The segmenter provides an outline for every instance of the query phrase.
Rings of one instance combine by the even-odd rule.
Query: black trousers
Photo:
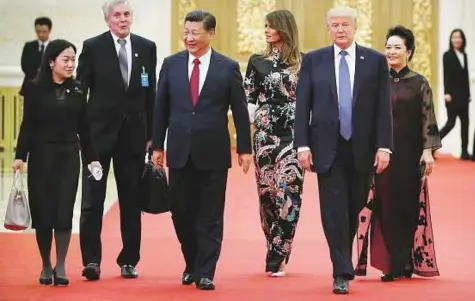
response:
[[[348,280],[354,279],[354,267],[352,261],[352,249],[354,237],[356,233],[358,222],[358,215],[365,206],[369,190],[371,171],[365,172],[361,172],[356,170],[354,163],[351,141],[347,141],[340,137],[336,156],[332,166],[327,172],[318,174],[319,194],[321,215],[323,227],[327,242],[329,247],[331,260],[333,265],[333,277],[342,277]]]
[[[455,125],[457,117],[460,119],[461,127],[461,140],[462,154],[466,154],[468,150],[468,134],[469,124],[469,109],[468,105],[456,106],[449,104],[447,107],[447,111],[448,119],[446,123],[440,131],[441,140],[452,130]]]
[[[103,177],[100,181],[96,181],[90,174],[86,164],[83,167],[82,186],[82,201],[80,223],[80,241],[83,265],[85,266],[90,263],[95,263],[100,264],[102,259],[102,250],[101,237],[102,223],[107,184],[107,178],[110,167],[111,160],[113,161],[114,173],[116,181],[119,201],[120,215],[120,226],[122,242],[123,247],[117,258],[117,262],[118,266],[127,265],[135,266],[139,262],[140,256],[141,234],[141,212],[138,205],[137,194],[137,189],[138,185],[144,165],[144,154],[134,153],[122,147],[116,147],[113,151],[107,154],[100,154],[100,162],[103,168]]]
[[[216,170],[197,170],[190,158],[185,167],[177,169],[169,168],[169,181],[172,204],[171,209],[173,223],[179,241],[186,265],[185,272],[193,274],[196,281],[202,278],[208,278],[213,279],[221,250],[223,235],[223,219],[228,169]]]

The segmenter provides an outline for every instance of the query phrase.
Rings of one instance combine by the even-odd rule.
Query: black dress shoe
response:
[[[82,274],[82,276],[91,281],[100,279],[100,268],[98,264],[94,263],[90,263],[83,269]]]
[[[121,275],[123,278],[130,279],[134,279],[138,277],[138,274],[135,269],[134,266],[130,265],[123,265],[121,269]]]
[[[396,278],[395,276],[390,273],[386,274],[382,274],[380,277],[381,281],[384,282],[390,282],[395,280]]]
[[[212,279],[206,278],[201,278],[198,284],[196,285],[198,289],[203,290],[214,290],[215,288],[215,286]]]
[[[336,278],[333,283],[333,293],[336,294],[348,294],[349,292],[349,285],[348,280],[345,279],[341,277],[336,277]]]
[[[56,275],[56,271],[53,271],[53,282],[54,286],[65,286],[69,285],[69,281],[68,278],[64,277],[59,277]]]
[[[413,270],[406,270],[403,272],[403,276],[407,279],[408,279],[412,278],[413,272]]]
[[[194,279],[191,273],[185,273],[187,272],[183,273],[182,278],[182,284],[185,285],[191,285],[194,281]]]
[[[462,152],[461,156],[461,160],[470,160],[470,154],[469,156],[468,152]]]

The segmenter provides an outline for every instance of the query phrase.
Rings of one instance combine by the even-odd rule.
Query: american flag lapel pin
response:
[[[360,56],[360,59],[363,60],[364,60],[364,56]]]

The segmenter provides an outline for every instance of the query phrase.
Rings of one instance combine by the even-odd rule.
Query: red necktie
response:
[[[190,81],[190,89],[193,105],[194,107],[197,104],[199,95],[199,68],[200,60],[196,58],[193,61],[194,66],[191,74]]]

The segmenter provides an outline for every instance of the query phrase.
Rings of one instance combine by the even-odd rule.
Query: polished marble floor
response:
[[[10,231],[5,229],[3,223],[8,201],[9,196],[12,186],[14,173],[11,168],[13,161],[13,152],[0,152],[0,232]],[[106,197],[104,214],[117,199],[117,193],[114,176],[111,170],[108,180],[108,187]],[[77,194],[74,212],[73,223],[73,232],[78,234],[79,228],[79,224],[81,200],[81,180],[78,185],[79,189]],[[26,177],[23,180],[26,188]],[[34,231],[30,229],[22,233]],[[27,177],[27,172],[25,174]]]

